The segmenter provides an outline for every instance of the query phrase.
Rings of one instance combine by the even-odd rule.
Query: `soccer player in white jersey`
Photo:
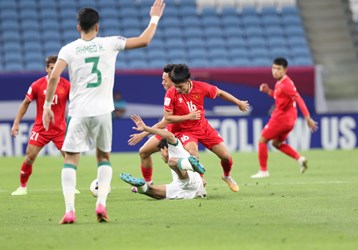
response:
[[[170,184],[162,185],[154,185],[148,184],[143,178],[135,178],[127,173],[123,173],[119,176],[122,180],[131,185],[137,187],[138,192],[156,199],[192,199],[198,197],[206,197],[206,191],[200,174],[204,174],[205,168],[199,163],[198,159],[188,153],[184,148],[179,139],[174,136],[171,132],[163,129],[152,127],[148,127],[138,115],[132,115],[131,118],[136,125],[137,126],[132,128],[138,131],[144,131],[162,136],[162,139],[158,146],[164,162],[168,164],[171,169],[173,180]]]
[[[145,47],[149,45],[156,31],[158,22],[165,8],[164,0],[155,0],[150,11],[151,19],[147,27],[139,37],[126,38],[119,36],[97,37],[99,26],[99,15],[97,11],[91,8],[81,9],[78,13],[78,23],[77,28],[80,33],[80,38],[62,47],[58,55],[58,59],[50,77],[46,94],[46,100],[44,105],[43,122],[45,129],[48,129],[50,122],[54,122],[54,115],[51,109],[51,104],[58,79],[67,66],[71,83],[68,124],[66,136],[62,150],[66,153],[62,173],[62,186],[66,209],[65,214],[59,224],[70,224],[76,222],[75,209],[75,198],[74,193],[76,185],[76,172],[81,152],[87,151],[91,148],[96,148],[96,155],[98,167],[97,176],[99,187],[96,205],[96,213],[98,222],[108,222],[109,218],[106,209],[106,202],[112,176],[112,170],[110,160],[110,155],[112,143],[112,120],[111,113],[114,109],[113,91],[116,57],[119,51],[130,49]]]

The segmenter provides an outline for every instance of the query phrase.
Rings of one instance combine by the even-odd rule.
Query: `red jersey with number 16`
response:
[[[189,120],[177,123],[172,124],[171,132],[174,133],[180,131],[193,131],[201,129],[206,127],[208,123],[205,117],[204,98],[207,97],[212,99],[216,98],[217,94],[217,87],[204,82],[196,81],[191,81],[192,87],[188,94],[182,94],[178,92],[174,86],[169,89],[166,93],[164,103],[164,108],[166,111],[173,112],[173,115],[177,115],[181,116],[186,115],[195,110],[201,110],[201,120]]]
[[[49,127],[49,131],[45,132],[42,121],[43,111],[43,107],[46,97],[47,79],[46,77],[42,77],[31,84],[26,95],[27,98],[31,101],[36,100],[37,112],[33,129],[37,132],[45,133],[49,134],[53,131],[62,131],[66,129],[66,124],[65,115],[67,100],[69,99],[70,85],[69,81],[61,77],[58,84],[52,103],[51,108],[54,113],[55,119],[55,124],[50,123]]]

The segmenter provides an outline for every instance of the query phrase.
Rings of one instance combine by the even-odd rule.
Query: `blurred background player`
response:
[[[173,180],[170,184],[162,185],[154,185],[148,184],[143,178],[133,178],[130,174],[124,173],[120,174],[120,178],[127,183],[136,187],[139,193],[149,196],[156,199],[192,199],[198,197],[206,197],[206,191],[201,177],[198,173],[203,174],[205,171],[204,167],[200,164],[196,157],[191,156],[183,147],[179,139],[174,136],[171,132],[165,130],[146,126],[139,115],[132,115],[131,117],[136,126],[132,128],[139,131],[146,131],[161,136],[162,139],[158,145],[163,161],[168,164],[171,169]]]
[[[58,56],[48,56],[45,61],[47,75],[33,82],[29,88],[25,98],[20,106],[12,126],[11,133],[14,138],[18,135],[20,122],[26,113],[31,102],[36,100],[36,105],[37,111],[35,120],[28,143],[26,151],[26,155],[21,167],[20,178],[20,186],[11,195],[27,195],[27,184],[32,171],[33,165],[39,153],[43,147],[52,141],[64,157],[64,152],[61,150],[65,136],[66,126],[65,113],[67,100],[69,99],[70,85],[69,81],[61,77],[59,80],[51,106],[52,111],[56,114],[56,118],[55,123],[50,125],[48,131],[45,130],[42,122],[43,108],[45,100],[45,92],[49,77],[54,67],[57,57]]]
[[[310,114],[303,100],[297,90],[292,80],[286,75],[288,64],[287,59],[279,57],[274,59],[272,67],[272,72],[273,78],[277,80],[274,91],[265,83],[261,84],[260,91],[264,92],[275,99],[275,108],[271,115],[271,118],[264,128],[259,139],[258,154],[260,169],[256,174],[251,176],[251,178],[262,178],[269,177],[269,173],[267,169],[268,151],[267,143],[271,140],[273,146],[290,157],[298,161],[301,173],[304,173],[307,169],[307,159],[299,154],[299,153],[289,146],[286,142],[287,137],[294,127],[297,117],[297,112],[296,103],[297,103],[306,121],[308,126],[312,131],[316,131],[318,128],[317,123],[310,116]]]
[[[223,171],[222,180],[226,182],[232,191],[239,192],[239,187],[230,174],[233,163],[232,158],[222,138],[218,133],[209,123],[205,117],[204,102],[205,97],[212,98],[220,97],[224,100],[234,103],[242,111],[247,111],[249,107],[248,101],[241,101],[227,92],[222,90],[215,86],[204,82],[190,80],[191,73],[188,66],[184,64],[177,64],[170,73],[169,76],[174,84],[174,88],[170,88],[166,93],[164,103],[164,115],[165,119],[168,123],[172,123],[171,131],[182,143],[187,151],[192,155],[198,157],[198,142],[208,149],[215,153],[220,158]],[[191,114],[195,114],[194,118]]]
[[[141,162],[141,169],[142,175],[147,183],[151,184],[153,183],[152,179],[153,167],[151,155],[159,150],[158,146],[162,138],[158,134],[154,134],[153,136],[149,138],[143,146],[139,149],[139,153]],[[174,85],[169,77],[169,74],[173,68],[174,68],[175,64],[168,64],[164,66],[162,76],[162,84],[166,92],[172,86]],[[131,146],[135,145],[151,133],[144,131],[143,132],[135,134],[130,135],[130,138],[128,142]],[[152,127],[163,128],[167,127],[170,132],[170,124],[167,125],[163,117],[163,119]]]
[[[113,96],[114,102],[114,110],[112,113],[113,118],[116,119],[121,118],[125,115],[126,109],[126,101],[124,100],[120,91],[116,91]]]
[[[78,13],[78,22],[77,29],[80,33],[80,38],[62,47],[59,53],[57,61],[50,77],[44,107],[43,122],[46,130],[55,117],[50,108],[50,104],[60,76],[67,66],[71,82],[69,113],[69,121],[65,141],[62,149],[66,153],[62,173],[62,186],[66,210],[59,224],[70,224],[76,222],[74,192],[76,184],[76,172],[81,152],[87,151],[91,148],[96,148],[98,189],[98,195],[95,210],[98,222],[109,222],[106,206],[107,196],[109,192],[112,173],[110,158],[112,143],[112,111],[114,110],[113,93],[115,70],[115,63],[118,52],[124,50],[145,47],[149,45],[156,31],[158,22],[165,8],[165,3],[161,0],[155,0],[150,10],[151,21],[139,37],[125,38],[120,36],[96,37],[99,30],[99,14],[95,9],[89,8],[81,9]]]

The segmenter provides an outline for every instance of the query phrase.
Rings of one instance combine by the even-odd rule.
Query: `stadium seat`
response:
[[[193,27],[200,27],[202,24],[200,19],[196,16],[187,16],[183,18],[182,18],[181,22],[183,28],[184,26],[184,32],[185,30],[185,29]]]
[[[166,48],[170,50],[171,49],[184,49],[186,47],[186,43],[184,39],[178,38],[169,37],[164,43]]]
[[[229,56],[230,54],[231,59],[239,58],[243,57],[244,58],[248,58],[250,54],[246,48],[244,47],[233,47],[228,50]]]
[[[102,19],[104,18],[109,19],[118,19],[118,13],[116,9],[112,7],[102,7],[100,11]]]
[[[22,71],[23,69],[23,67],[21,63],[15,62],[6,62],[4,67],[5,71],[10,71],[8,72],[17,71]]]
[[[268,47],[272,48],[283,47],[281,48],[286,48],[287,46],[287,39],[283,36],[275,35],[277,36],[271,36],[267,38],[266,37]]]
[[[272,63],[272,61],[268,58],[254,58],[250,61],[252,62],[252,66],[263,67],[271,67]]]
[[[40,61],[30,61],[25,63],[25,70],[32,71],[44,71],[44,66],[40,63],[38,62]]]
[[[313,65],[313,62],[311,58],[309,57],[299,57],[297,58],[296,58],[290,63],[294,66],[309,66]]]
[[[20,28],[18,20],[6,19],[2,21],[0,25],[1,25],[2,31],[3,33],[12,32],[18,32]]]
[[[29,20],[33,20],[37,19],[38,15],[37,10],[34,8],[22,7],[20,8],[19,17],[22,21],[23,22],[25,22]]]
[[[221,19],[221,25],[224,27],[236,27],[240,25],[241,25],[241,20],[237,15],[235,16],[223,16]]]
[[[200,28],[198,27],[189,27],[182,30],[184,37],[186,37],[186,39],[196,38],[200,38],[200,40],[203,36],[203,35]]]
[[[212,65],[216,67],[231,67],[232,65],[231,61],[226,58],[217,58],[212,60]]]
[[[195,59],[191,60],[190,65],[191,68],[207,68],[212,67],[212,66],[211,62],[206,59],[196,58],[198,59]]]
[[[212,36],[214,37],[210,37],[206,40],[207,46],[210,50],[210,48],[214,48],[225,47],[226,45],[226,43],[224,39],[220,37],[218,37]]]
[[[205,37],[207,38],[215,36],[213,37],[222,37],[224,36],[223,29],[218,27],[209,27],[211,26],[204,28],[205,29],[201,31],[203,32]]]
[[[252,58],[267,58],[269,57],[269,53],[268,49],[259,47],[254,47],[249,50],[250,56]]]
[[[290,56],[290,54],[291,54],[289,49],[285,47],[283,47],[277,46],[279,47],[274,47],[269,50],[269,54],[271,58],[281,57],[285,57],[286,58]]]
[[[78,0],[78,5],[79,9],[86,7],[95,8],[96,10],[97,6],[97,1],[95,0]]]
[[[242,19],[242,23],[247,27],[261,26],[261,18],[257,16],[243,16]]]
[[[208,58],[208,53],[206,49],[202,48],[203,49],[188,49],[187,55],[190,61],[192,61],[196,59],[203,59],[207,60]]]
[[[149,49],[147,52],[147,57],[150,61],[151,60],[155,58],[160,59],[166,59],[167,57],[167,56],[166,52],[162,49]]]
[[[152,59],[154,60],[150,60],[149,65],[150,68],[155,68],[162,69],[167,63],[167,61],[162,59]]]
[[[305,37],[305,33],[303,29],[302,25],[296,26],[298,25],[286,25],[285,29],[284,30],[287,37],[296,36],[300,36]]]
[[[204,40],[203,39],[195,38],[188,38],[190,39],[186,39],[187,47],[200,48],[204,48],[205,46]]]
[[[263,38],[264,34],[264,29],[259,26],[255,26],[253,27],[249,27],[246,29],[244,29],[244,33],[246,37],[250,37],[251,38],[256,37]]]
[[[267,43],[266,42],[265,38],[263,37],[248,37],[247,40],[247,45],[251,48],[261,48],[265,47]]]
[[[218,47],[220,48],[212,48],[208,49],[208,54],[209,58],[213,61],[220,58],[221,59],[228,59],[229,57],[228,53],[226,49],[222,47]]]
[[[207,17],[214,17],[216,19],[219,15],[219,14],[216,8],[214,7],[205,7],[201,9],[199,13],[202,17],[202,18]]]
[[[231,16],[237,17],[239,14],[238,10],[236,8],[228,7],[223,7],[221,11],[222,17],[226,17]]]
[[[262,19],[261,20],[263,25],[267,27],[274,26],[274,27],[281,26],[282,24],[281,18],[277,16],[267,15],[266,16],[262,16]]]
[[[232,66],[241,67],[251,67],[252,65],[251,60],[245,57],[236,57],[238,58],[234,58],[231,60],[231,64]]]
[[[245,34],[244,29],[238,26],[227,26],[229,27],[224,27],[223,31],[223,35],[228,39],[233,38],[231,37],[238,39],[236,38],[240,38],[240,39],[245,36]]]
[[[202,26],[205,27],[220,28],[221,26],[221,24],[220,19],[215,16],[203,16],[201,20]]]
[[[226,46],[229,48],[235,48],[237,47],[244,48],[248,46],[247,40],[241,37],[230,37],[228,38],[227,38],[226,42]]]
[[[178,8],[178,11],[182,14],[182,18],[185,18],[187,16],[196,16],[197,14],[197,12],[196,7],[185,5],[179,5],[182,7]]]
[[[3,41],[12,42],[20,42],[21,40],[20,34],[19,31],[13,30],[15,31],[9,30],[3,30],[2,39]]]
[[[265,7],[264,5],[261,9],[261,14],[263,17],[266,16],[276,16],[278,14],[276,6],[272,5],[271,6],[267,5]]]
[[[282,28],[277,26],[269,26],[264,29],[265,34],[267,37],[274,36],[280,36],[280,37],[285,35],[285,34]]]

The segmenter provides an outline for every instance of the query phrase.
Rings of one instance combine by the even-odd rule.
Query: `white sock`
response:
[[[104,206],[106,206],[106,202],[108,194],[110,191],[110,186],[112,178],[112,173],[113,171],[111,166],[109,165],[102,165],[98,167],[97,175],[98,183],[98,194],[97,201],[96,205],[101,204]]]
[[[192,166],[188,159],[186,158],[179,158],[178,161],[178,166],[180,170],[189,170],[194,171]]]
[[[149,187],[147,183],[142,186],[137,187],[137,189],[138,193],[142,193],[140,194],[146,193],[149,189]]]
[[[300,156],[297,161],[298,161],[298,162],[301,166],[305,160],[305,157],[301,156]]]
[[[63,168],[62,171],[61,177],[62,187],[65,203],[66,209],[66,213],[70,211],[75,211],[75,197],[76,177],[76,169],[72,168]]]

